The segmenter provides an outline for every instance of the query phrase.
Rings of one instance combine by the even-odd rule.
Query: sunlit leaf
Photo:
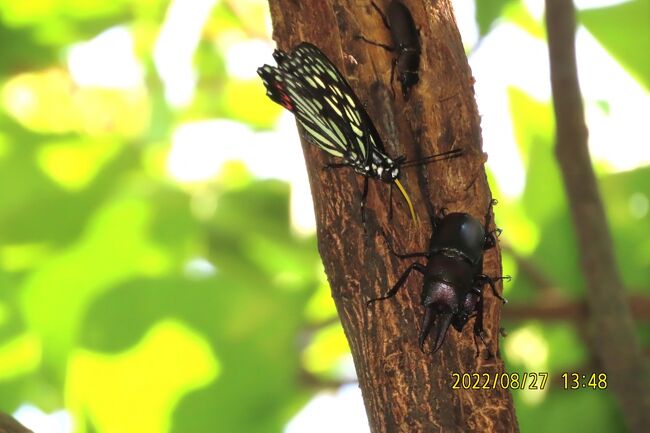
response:
[[[258,78],[246,81],[232,81],[227,84],[222,95],[224,107],[228,115],[235,119],[244,121],[258,127],[266,127],[275,122],[280,111],[278,109],[277,104],[270,103],[267,96],[262,83]],[[250,108],[255,106],[255,110]]]
[[[89,140],[81,142],[77,140],[52,142],[44,145],[39,151],[37,158],[39,165],[50,178],[66,189],[78,190],[88,185],[106,162],[118,151],[120,143],[112,140]]]
[[[311,344],[305,351],[303,355],[303,361],[306,369],[313,374],[326,374],[330,376],[335,376],[336,370],[342,360],[350,351],[348,343],[339,322],[318,331],[314,337]]]
[[[613,56],[641,83],[650,91],[650,56],[646,53],[650,53],[650,28],[648,24],[650,15],[650,0],[635,0],[604,8],[581,10],[578,15],[580,21]]]
[[[503,14],[504,19],[517,25],[528,32],[531,35],[537,38],[544,38],[546,31],[545,26],[542,20],[539,20],[533,17],[523,2],[511,2],[506,4]]]
[[[41,359],[41,344],[40,340],[37,336],[25,334],[17,337],[10,341],[4,343],[0,348],[0,382],[13,377],[31,373],[40,365]]]
[[[91,136],[113,134],[131,136],[143,131],[149,118],[149,108],[145,93],[140,89],[119,90],[84,87],[77,87],[67,72],[59,69],[52,69],[43,72],[21,74],[11,79],[2,89],[2,102],[9,112],[23,125],[37,132],[50,133],[83,132]]]
[[[147,333],[139,344],[126,352],[117,354],[105,354],[79,349],[73,354],[69,369],[66,398],[70,408],[79,420],[89,419],[92,426],[105,433],[155,433],[168,431],[174,407],[188,391],[205,386],[217,377],[220,371],[218,359],[214,356],[208,343],[198,334],[180,322],[174,321],[165,321],[157,324]],[[86,425],[77,425],[77,432],[88,431]]]

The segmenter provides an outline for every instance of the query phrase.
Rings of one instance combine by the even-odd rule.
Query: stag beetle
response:
[[[419,36],[419,33],[409,10],[402,2],[394,0],[389,3],[386,15],[373,0],[371,3],[373,7],[380,15],[384,24],[390,31],[393,43],[393,46],[391,46],[370,40],[362,36],[357,37],[373,45],[381,47],[391,52],[396,52],[396,58],[393,59],[391,71],[391,87],[394,79],[395,67],[398,71],[398,78],[401,84],[402,92],[404,99],[408,100],[410,88],[416,84],[419,80],[418,72],[421,52]]]
[[[412,263],[386,295],[368,301],[368,306],[376,301],[392,298],[404,284],[413,269],[424,275],[421,298],[421,303],[426,309],[419,338],[419,347],[423,350],[424,342],[435,322],[435,340],[433,353],[440,349],[450,324],[460,333],[468,320],[476,312],[476,319],[474,325],[474,334],[480,338],[485,345],[483,323],[483,287],[488,284],[495,296],[503,302],[508,302],[496,291],[495,280],[511,278],[509,276],[493,278],[483,274],[483,257],[484,251],[494,247],[501,230],[487,231],[491,221],[490,210],[486,213],[484,226],[468,213],[447,213],[443,208],[438,216],[434,213],[432,224],[433,229],[428,251],[404,254],[396,253],[388,239],[384,236],[391,253],[400,258],[427,257],[428,261],[426,266],[418,262]],[[492,200],[490,208],[497,201]]]

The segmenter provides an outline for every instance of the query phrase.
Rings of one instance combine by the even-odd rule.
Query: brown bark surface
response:
[[[270,0],[275,39],[280,49],[289,50],[302,41],[314,43],[335,63],[365,105],[391,156],[406,155],[409,160],[455,148],[463,148],[465,153],[461,158],[405,169],[400,178],[413,200],[420,223],[411,222],[404,200],[396,193],[393,198],[394,216],[389,220],[388,186],[371,179],[366,214],[365,230],[361,223],[360,206],[363,178],[350,169],[322,170],[323,166],[331,160],[324,152],[302,141],[317,218],[319,248],[341,320],[350,345],[371,426],[372,432],[513,432],[518,430],[510,391],[504,389],[452,390],[452,373],[487,373],[495,375],[505,371],[500,357],[487,359],[484,346],[478,358],[472,331],[473,318],[460,335],[451,329],[441,350],[431,356],[429,344],[421,353],[416,343],[424,311],[420,304],[421,277],[415,273],[394,299],[366,307],[366,301],[385,293],[411,262],[391,256],[380,233],[384,229],[399,252],[425,251],[431,232],[429,217],[434,207],[470,213],[482,221],[491,199],[483,165],[487,157],[482,151],[479,116],[474,96],[473,81],[449,1],[403,1],[409,8],[419,29],[422,46],[419,83],[413,88],[408,103],[401,96],[398,82],[393,82],[397,94],[393,100],[390,83],[392,54],[355,38],[362,34],[369,39],[391,45],[390,34],[369,1],[320,1]],[[486,289],[485,327],[491,351],[498,354],[498,326],[501,303]],[[485,253],[484,272],[491,276],[501,276],[500,251],[497,247]],[[378,2],[384,11],[388,2]]]

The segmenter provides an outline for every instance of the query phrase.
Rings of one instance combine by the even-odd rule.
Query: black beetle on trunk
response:
[[[385,25],[390,31],[394,46],[390,46],[369,40],[360,35],[359,38],[369,43],[383,48],[391,52],[396,52],[397,56],[393,61],[391,72],[391,87],[393,81],[395,68],[397,68],[398,74],[398,78],[401,84],[402,92],[404,99],[408,100],[410,88],[416,84],[419,80],[418,72],[421,52],[419,33],[411,14],[407,7],[400,1],[394,0],[389,3],[386,14],[384,14],[374,1],[370,2],[380,15]]]
[[[397,254],[386,238],[391,253],[401,258],[426,257],[428,261],[426,266],[418,262],[412,263],[386,295],[368,301],[369,306],[372,302],[392,298],[404,284],[413,269],[424,275],[421,299],[421,304],[426,308],[419,339],[419,344],[421,349],[435,322],[435,340],[433,352],[437,351],[442,345],[450,324],[460,333],[469,319],[475,312],[474,334],[484,342],[483,315],[483,287],[488,284],[497,298],[506,303],[505,299],[496,291],[495,281],[510,277],[499,277],[493,278],[483,274],[483,255],[485,250],[492,248],[496,245],[496,237],[501,230],[487,231],[490,221],[490,212],[488,209],[484,225],[467,213],[450,213],[440,212],[440,216],[434,215],[432,219],[433,229],[428,251],[415,253]],[[494,199],[490,205],[496,204]]]

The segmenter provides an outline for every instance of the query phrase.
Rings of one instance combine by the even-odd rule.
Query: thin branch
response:
[[[634,328],[622,283],[616,267],[611,238],[590,159],[587,142],[588,136],[577,72],[575,52],[575,10],[571,0],[546,0],[546,22],[549,48],[551,81],[556,123],[556,153],[561,168],[570,205],[580,253],[582,270],[589,289],[588,304],[598,342],[595,346],[600,361],[607,373],[627,424],[632,432],[645,432],[650,424],[650,397],[644,365],[634,332]]]
[[[542,295],[534,305],[527,304],[521,305],[510,305],[503,313],[505,319],[516,320],[536,319],[547,320],[569,320],[577,322],[587,321],[588,317],[588,306],[586,301],[572,301],[562,294],[567,293],[566,287],[559,285],[532,260],[516,251],[509,243],[501,241],[502,250],[508,253],[516,263],[518,268],[535,286]],[[627,301],[632,315],[636,320],[650,321],[650,298],[638,295],[629,295]],[[637,288],[633,291],[647,293],[649,289]]]
[[[570,321],[576,323],[584,322],[589,319],[588,309],[588,305],[586,301],[564,302],[555,302],[551,305],[545,304],[524,304],[522,305],[510,304],[503,311],[503,319],[517,321],[535,319],[547,321]],[[650,321],[650,298],[643,296],[631,296],[628,301],[633,317],[638,320],[646,321]]]
[[[335,390],[346,385],[353,385],[358,384],[358,380],[355,378],[327,378],[316,375],[302,368],[299,372],[298,379],[301,385],[307,388],[318,390]]]
[[[501,246],[503,251],[508,253],[514,260],[519,270],[521,270],[542,294],[549,297],[556,297],[562,293],[564,293],[561,288],[559,288],[555,281],[534,262],[529,258],[520,254],[507,242],[501,240]]]
[[[33,433],[32,431],[26,428],[19,423],[15,419],[8,415],[0,412],[0,433]]]

